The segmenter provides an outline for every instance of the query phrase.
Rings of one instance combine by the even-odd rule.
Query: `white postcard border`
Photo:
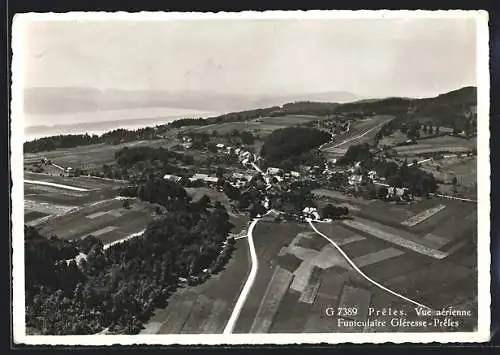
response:
[[[12,71],[11,134],[12,213],[13,307],[12,323],[14,342],[18,344],[43,345],[133,345],[144,344],[153,345],[186,344],[194,345],[253,344],[383,343],[478,342],[488,341],[490,337],[490,172],[489,147],[489,48],[488,13],[484,11],[466,11],[458,10],[436,11],[394,11],[384,10],[332,11],[271,11],[259,12],[247,11],[236,13],[182,13],[148,12],[131,13],[121,12],[112,13],[100,12],[39,13],[16,14],[12,28],[12,48],[13,54]],[[23,170],[23,137],[24,127],[23,106],[23,45],[21,41],[23,24],[30,21],[135,21],[259,19],[370,19],[374,18],[409,19],[434,18],[474,18],[477,22],[477,87],[478,101],[477,105],[478,125],[478,244],[478,328],[476,332],[438,333],[326,333],[273,334],[189,335],[91,335],[57,336],[26,335],[25,318],[24,274],[24,187],[22,182]]]

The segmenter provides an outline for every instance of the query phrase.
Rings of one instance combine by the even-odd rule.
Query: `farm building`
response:
[[[394,187],[390,186],[388,189],[388,198],[400,198],[400,199],[406,196],[408,196],[408,192],[409,193],[407,188],[402,188]]]
[[[363,178],[362,175],[352,175],[348,177],[348,181],[349,185],[354,185],[359,184],[361,183]]]
[[[218,177],[213,177],[206,174],[201,174],[197,173],[193,175],[189,180],[193,182],[194,181],[201,180],[207,183],[216,183],[220,180],[219,179]]]
[[[367,173],[369,174],[367,174],[370,179],[373,180],[377,177],[377,175],[376,171],[372,170]]]
[[[178,176],[174,175],[167,174],[163,176],[164,180],[168,180],[169,181],[178,183],[182,178]]]
[[[320,218],[320,216],[316,208],[312,207],[305,207],[302,212],[305,218],[313,218],[311,219],[319,220]]]
[[[267,174],[274,175],[279,174],[281,171],[281,169],[273,167],[268,167],[267,170]]]
[[[216,145],[217,150],[220,152],[222,152],[224,149],[225,145],[221,143],[220,143]]]

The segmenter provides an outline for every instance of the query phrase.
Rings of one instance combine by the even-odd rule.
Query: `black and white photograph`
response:
[[[190,344],[255,344],[424,342],[478,342],[490,339],[490,212],[488,14],[482,11],[337,11],[331,10],[222,13],[127,13],[86,12],[16,14],[12,30],[12,100],[11,133],[13,285],[14,342],[37,345]]]

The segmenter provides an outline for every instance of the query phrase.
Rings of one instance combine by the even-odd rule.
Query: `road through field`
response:
[[[363,133],[359,135],[341,142],[331,147],[332,148],[337,148],[345,144],[354,140],[356,140],[363,137],[378,128],[379,128],[386,123],[388,122],[386,121],[385,121],[381,123]]]
[[[383,290],[395,296],[420,307],[425,308],[431,310],[431,308],[404,296],[397,293],[389,289],[375,281],[369,277],[355,265],[355,264],[339,246],[331,239],[327,236],[322,233],[315,227],[309,218],[308,222],[312,229],[319,235],[328,241],[331,245],[335,247],[339,252],[353,268],[357,272],[364,278],[371,283]]]
[[[230,317],[224,329],[223,334],[230,334],[232,333],[241,311],[255,280],[257,274],[258,268],[258,261],[253,238],[253,230],[260,219],[254,219],[251,223],[248,230],[247,235],[248,244],[252,263],[252,267],[246,282],[240,294]]]
[[[24,183],[35,184],[60,188],[63,189],[72,190],[74,191],[87,192],[92,190],[77,187],[55,183],[45,181],[27,180],[25,178]]]

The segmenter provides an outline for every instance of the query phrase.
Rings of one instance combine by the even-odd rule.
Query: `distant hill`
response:
[[[331,92],[276,96],[263,95],[259,96],[224,94],[202,91],[189,91],[179,92],[163,90],[121,90],[117,89],[99,90],[90,88],[70,87],[35,87],[24,90],[24,105],[26,113],[39,114],[82,112],[90,112],[102,110],[113,110],[133,108],[166,107],[207,111],[227,112],[252,109],[258,107],[280,106],[288,102],[305,101],[345,102],[361,99],[355,95],[347,92]]]
[[[474,111],[477,104],[477,91],[476,87],[466,87],[439,95],[435,97],[419,99],[403,98],[390,98],[371,100],[365,100],[338,105],[336,109],[337,112],[357,112],[367,114],[375,113],[380,114],[385,114],[404,115],[406,119],[430,119],[445,126],[451,126],[454,121],[460,124],[471,111]]]
[[[412,101],[411,106],[413,109],[415,114],[433,116],[444,114],[461,114],[465,113],[473,106],[477,106],[477,91],[476,87],[466,87],[439,95],[433,98],[420,99]]]
[[[312,102],[335,103],[344,103],[349,102],[356,101],[362,98],[352,93],[341,91],[329,91],[331,92],[316,93],[296,95],[292,95],[272,97],[254,100],[252,103],[253,107],[260,107],[281,106],[288,103],[301,102]]]

